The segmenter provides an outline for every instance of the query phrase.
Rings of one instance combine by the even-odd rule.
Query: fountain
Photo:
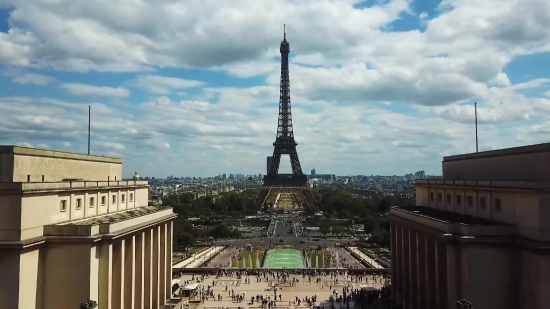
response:
[[[319,269],[320,268],[319,265],[319,256],[320,255],[316,254],[316,268]]]
[[[313,268],[311,262],[311,257],[308,257],[307,260],[307,264],[308,268]]]
[[[249,265],[248,268],[253,268],[251,255],[249,252],[248,259],[249,264],[248,262]]]
[[[229,264],[228,268],[232,268],[232,256],[230,256],[229,259]]]
[[[338,256],[339,251],[336,251],[336,260],[335,265],[336,263],[335,267],[338,268],[339,268],[338,266],[339,264],[339,259],[338,258],[339,254]]]
[[[326,266],[325,254],[323,251],[322,255],[322,259],[324,268],[328,268]]]
[[[258,255],[256,257],[256,268],[260,268],[261,267],[260,262]]]

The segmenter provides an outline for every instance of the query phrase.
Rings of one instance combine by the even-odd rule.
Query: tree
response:
[[[329,223],[327,222],[322,222],[319,227],[319,231],[322,235],[326,237],[327,234],[331,233],[331,227]]]
[[[189,247],[194,245],[195,243],[195,238],[193,234],[189,232],[181,232],[177,234],[176,235],[176,242],[178,246],[183,247]]]
[[[343,233],[344,235],[345,229],[345,227],[343,226],[337,225],[333,227],[332,228],[332,232],[338,236],[339,238]]]
[[[370,218],[365,219],[364,228],[364,232],[367,234],[373,235],[374,234],[379,230],[379,226],[378,222],[374,217],[370,217]]]

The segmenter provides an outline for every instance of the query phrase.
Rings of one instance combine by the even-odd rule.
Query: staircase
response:
[[[271,190],[271,188],[262,188],[255,200],[254,203],[258,208],[259,209],[263,206]]]
[[[308,189],[302,189],[302,193],[304,196],[307,203],[307,204],[311,205],[316,203],[316,200],[312,192]]]

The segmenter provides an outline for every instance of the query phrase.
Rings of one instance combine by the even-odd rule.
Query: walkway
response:
[[[214,256],[223,250],[225,248],[222,246],[215,246],[217,247],[212,247],[201,252],[187,259],[172,266],[174,268],[194,268],[198,267],[202,264],[209,258],[212,256]]]
[[[356,247],[347,247],[347,248],[350,252],[354,253],[361,259],[370,265],[374,268],[377,268],[384,269],[385,267],[377,262],[377,261],[366,254],[364,253]]]

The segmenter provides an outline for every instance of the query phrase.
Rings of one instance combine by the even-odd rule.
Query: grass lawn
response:
[[[253,230],[255,231],[246,232],[242,232],[241,236],[245,238],[254,237],[260,237],[261,235],[261,231],[257,230]]]

